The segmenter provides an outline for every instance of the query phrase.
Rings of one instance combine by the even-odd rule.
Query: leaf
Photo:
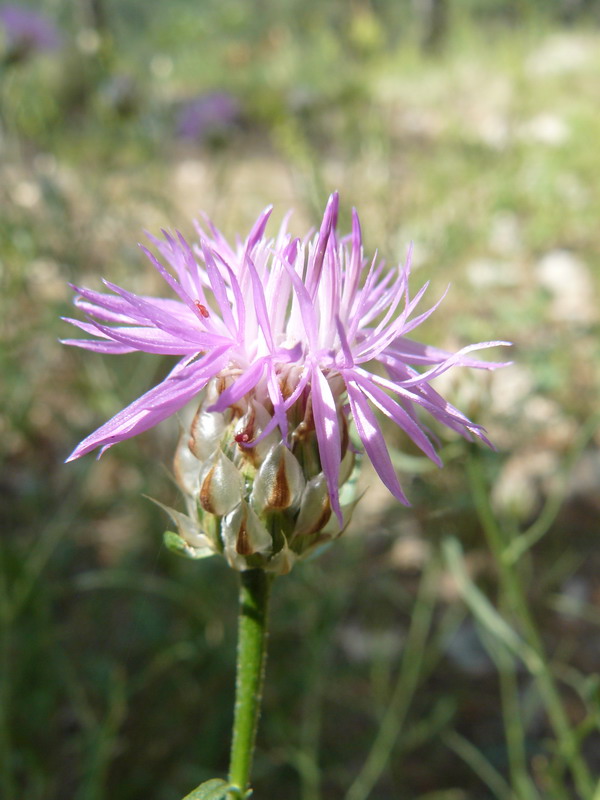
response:
[[[194,547],[190,545],[178,534],[171,531],[166,531],[163,536],[164,543],[167,549],[176,554],[183,557],[195,560],[214,555],[214,551],[207,547]]]
[[[197,787],[182,800],[228,800],[231,791],[233,797],[240,797],[240,793],[238,788],[233,786],[223,779],[210,779]]]
[[[524,662],[533,675],[539,674],[540,662],[539,656],[531,647],[506,621],[483,593],[474,583],[468,574],[465,564],[462,548],[457,538],[451,537],[444,541],[443,549],[449,569],[465,602],[481,625],[490,633],[495,640],[503,644],[514,655]]]

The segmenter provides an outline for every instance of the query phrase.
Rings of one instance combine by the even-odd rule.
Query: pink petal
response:
[[[231,305],[228,298],[226,286],[222,276],[216,264],[212,253],[206,242],[202,241],[201,246],[205,260],[207,272],[210,281],[211,287],[223,321],[228,331],[232,334],[238,333],[235,321],[232,314]]]
[[[203,335],[200,331],[195,341],[193,340],[174,337],[157,328],[151,327],[133,327],[121,328],[104,326],[99,323],[94,323],[94,327],[106,337],[126,345],[134,347],[138,350],[151,353],[176,355],[193,354],[215,346],[214,337],[208,334]],[[229,344],[220,342],[221,346]]]
[[[397,403],[371,381],[368,380],[356,373],[349,375],[365,395],[389,418],[393,420],[432,461],[441,467],[442,463],[432,444],[424,432],[422,426]],[[343,375],[346,379],[348,373]]]
[[[115,342],[100,340],[95,340],[59,339],[60,343],[71,346],[74,346],[91,351],[107,354],[122,354],[136,352],[137,348],[131,347]]]
[[[286,271],[291,279],[299,305],[303,324],[311,349],[316,350],[318,346],[317,336],[318,330],[318,326],[314,306],[305,286],[296,272],[285,260],[282,262]]]
[[[263,376],[266,362],[265,357],[258,360],[253,364],[233,383],[222,392],[216,402],[206,409],[210,412],[221,412],[238,402],[243,396],[255,388]]]
[[[327,204],[318,237],[308,268],[305,283],[306,287],[311,299],[314,299],[320,280],[325,255],[331,234],[337,223],[337,219],[339,204],[339,195],[335,191],[330,197]]]
[[[274,347],[274,342],[268,315],[263,287],[254,264],[250,256],[247,253],[245,261],[250,273],[252,284],[254,305],[259,326],[263,332],[269,350],[273,353]]]
[[[410,505],[401,488],[387,449],[383,435],[373,412],[358,385],[350,380],[347,384],[348,395],[354,420],[359,436],[372,463],[383,482],[394,496],[405,505]]]
[[[341,461],[341,439],[336,405],[329,385],[318,366],[313,366],[311,373],[311,394],[313,415],[322,470],[325,476],[329,492],[331,507],[342,526],[343,521],[339,498],[338,478]]]
[[[66,461],[71,461],[88,453],[100,446],[104,449],[149,429],[175,413],[202,390],[209,380],[221,370],[227,359],[227,348],[221,348],[200,360],[189,363],[180,362],[165,379],[112,418],[80,443]]]

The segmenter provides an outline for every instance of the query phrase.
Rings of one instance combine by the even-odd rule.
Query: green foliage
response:
[[[166,548],[171,552],[183,557],[195,560],[206,557],[214,553],[189,546],[185,540],[178,534],[171,531],[166,531],[163,536],[163,540]]]
[[[240,795],[236,787],[232,787],[228,782],[221,779],[213,779],[204,782],[185,797],[184,800],[226,800],[233,797],[238,798]]]

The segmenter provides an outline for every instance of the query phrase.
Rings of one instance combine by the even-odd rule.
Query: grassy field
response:
[[[192,219],[204,209],[227,235],[244,234],[263,207],[273,202],[276,222],[293,207],[292,229],[299,234],[318,222],[329,191],[340,189],[343,228],[358,207],[368,250],[395,264],[414,242],[414,285],[431,280],[431,301],[452,284],[441,310],[423,328],[428,340],[447,349],[498,337],[513,341],[514,367],[489,375],[454,375],[442,385],[450,400],[487,428],[497,453],[444,437],[442,472],[424,462],[393,429],[388,435],[412,508],[398,507],[366,468],[361,479],[366,492],[346,536],[319,559],[301,565],[275,585],[265,704],[256,763],[255,798],[305,800],[598,800],[600,767],[600,553],[599,310],[600,284],[600,32],[591,18],[561,24],[522,2],[486,18],[486,3],[454,4],[446,38],[425,49],[423,23],[404,3],[191,3],[181,0],[152,12],[149,3],[97,4],[95,17],[48,0],[43,9],[62,30],[61,47],[8,63],[5,46],[0,88],[0,366],[2,377],[0,543],[0,796],[5,800],[168,800],[227,770],[235,655],[236,575],[216,558],[198,563],[179,560],[161,546],[167,520],[144,494],[176,507],[179,500],[170,474],[177,420],[113,449],[101,459],[62,464],[77,442],[167,373],[170,359],[136,355],[108,357],[62,347],[57,339],[72,335],[59,316],[72,314],[69,281],[99,289],[103,277],[142,294],[164,291],[136,244],[164,226],[192,233]],[[231,120],[209,121],[192,138],[181,136],[182,114],[190,101],[219,92],[233,100]]]

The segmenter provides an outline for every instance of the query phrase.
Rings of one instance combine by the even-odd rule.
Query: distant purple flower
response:
[[[302,401],[314,431],[333,510],[341,521],[338,480],[346,421],[352,415],[359,439],[382,480],[396,498],[406,504],[374,408],[396,423],[433,462],[441,464],[427,431],[415,414],[417,406],[469,440],[473,435],[487,442],[482,430],[432,389],[431,380],[454,366],[494,369],[502,364],[471,359],[470,352],[509,343],[498,341],[473,344],[453,354],[409,339],[407,335],[431,315],[441,301],[420,315],[414,315],[428,284],[411,299],[408,286],[410,259],[395,270],[384,271],[384,263],[364,258],[358,214],[353,212],[351,235],[337,238],[338,194],[331,195],[318,233],[301,240],[290,237],[285,220],[274,240],[264,237],[271,207],[262,212],[245,241],[231,246],[209,221],[207,233],[198,225],[199,243],[191,247],[180,233],[150,239],[173,272],[169,272],[149,250],[142,248],[178,299],[141,297],[105,281],[112,295],[77,287],[77,305],[91,321],[66,320],[97,339],[73,339],[64,342],[101,353],[126,353],[138,350],[182,357],[164,381],[139,398],[79,444],[68,460],[75,459],[101,446],[102,451],[157,424],[197,397],[212,379],[219,377],[220,389],[209,411],[224,411],[251,396],[272,409],[272,418],[262,431],[261,439],[277,428],[287,443],[291,423],[287,412]]]
[[[61,37],[55,25],[45,16],[26,7],[14,5],[0,6],[0,25],[4,30],[9,55],[12,61],[20,60],[35,52],[57,49],[61,43]]]
[[[179,136],[197,141],[204,141],[212,136],[224,133],[238,121],[240,114],[240,107],[238,102],[232,95],[222,92],[216,92],[199,96],[183,105],[179,113],[177,124],[177,131]]]

